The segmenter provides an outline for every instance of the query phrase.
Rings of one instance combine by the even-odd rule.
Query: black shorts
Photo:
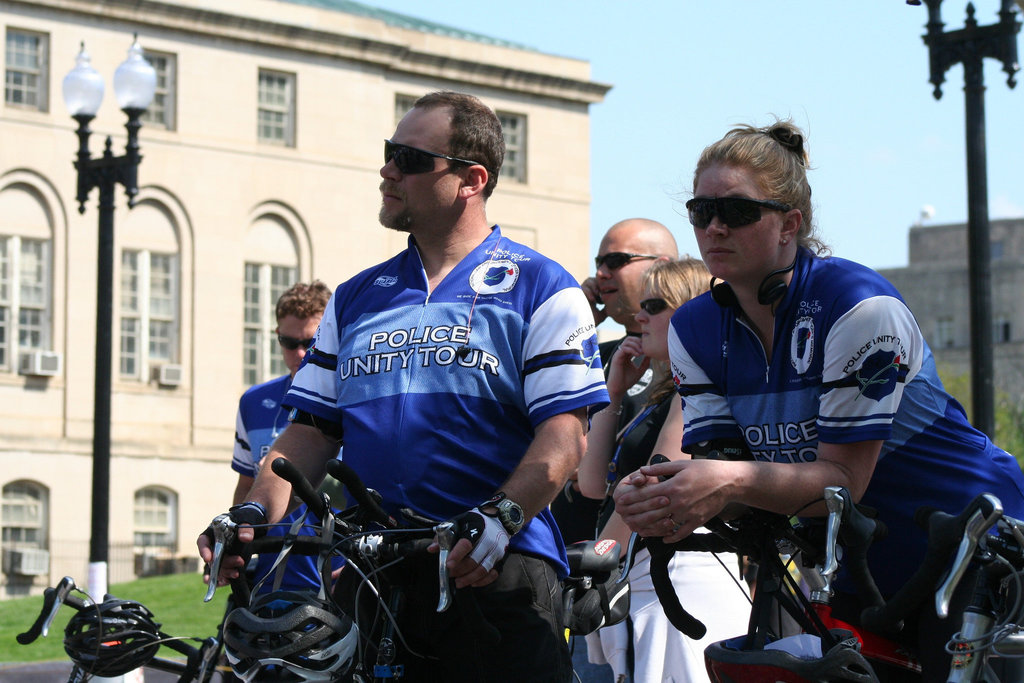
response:
[[[566,683],[572,679],[572,666],[565,638],[561,604],[561,587],[554,569],[548,561],[513,551],[507,556],[495,582],[482,588],[456,589],[452,606],[445,613],[437,614],[438,586],[436,555],[424,561],[407,562],[400,572],[389,570],[390,581],[406,585],[398,618],[402,634],[414,655],[400,650],[396,661],[404,665],[405,682],[511,682]],[[354,595],[360,581],[357,573],[346,568],[336,584],[335,597],[346,613],[354,615]],[[359,593],[360,607],[357,620],[364,635],[376,615],[380,617],[378,604],[367,587]],[[375,660],[382,618],[378,618],[368,641],[368,665]]]

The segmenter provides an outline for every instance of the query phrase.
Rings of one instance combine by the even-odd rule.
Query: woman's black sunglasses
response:
[[[603,264],[609,271],[614,271],[620,269],[628,263],[636,259],[655,259],[660,258],[655,255],[620,252],[610,252],[603,255],[599,255],[595,259],[596,268],[600,268]]]
[[[694,197],[685,203],[691,224],[697,229],[705,229],[716,215],[722,223],[731,228],[742,227],[759,221],[762,217],[761,208],[782,211],[789,211],[792,207],[786,204],[772,200],[760,200],[738,197]]]
[[[300,339],[284,335],[278,334],[278,340],[280,345],[284,348],[291,351],[295,350],[301,346],[305,349],[309,349],[313,346],[315,338],[304,339]]]
[[[640,308],[649,315],[656,315],[666,310],[669,306],[668,302],[662,298],[649,298],[642,300],[639,304]]]
[[[384,158],[385,164],[393,160],[399,171],[405,175],[419,174],[433,171],[435,167],[434,158],[439,158],[466,165],[482,165],[477,162],[432,152],[385,140],[384,145]]]

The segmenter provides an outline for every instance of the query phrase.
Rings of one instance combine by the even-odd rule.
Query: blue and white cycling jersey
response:
[[[287,417],[288,411],[281,406],[281,402],[291,383],[291,375],[285,375],[252,387],[240,397],[236,421],[235,444],[231,468],[244,476],[256,477],[262,460],[266,456],[278,434],[284,430],[288,423]],[[321,585],[315,557],[292,555],[288,559],[280,589],[287,590],[316,589]],[[301,505],[278,524],[267,532],[271,535],[284,535],[292,522],[307,511],[305,505]],[[266,575],[275,559],[276,555],[263,555],[258,557],[254,574],[257,580]],[[263,591],[272,590],[274,580],[272,576],[263,586]],[[341,566],[342,562],[336,559],[332,564],[335,569]],[[309,535],[307,529],[302,529],[299,535]],[[316,524],[317,520],[310,519],[308,524]]]
[[[758,460],[802,464],[816,459],[817,444],[883,440],[881,452],[870,483],[861,502],[875,508],[889,529],[889,537],[870,548],[869,563],[882,593],[891,594],[912,574],[925,554],[926,536],[913,522],[914,511],[925,504],[956,514],[980,491],[998,495],[1007,513],[1018,518],[1024,511],[1024,477],[1016,461],[970,424],[962,407],[942,387],[931,352],[913,316],[894,287],[873,270],[840,258],[818,258],[801,248],[790,286],[775,313],[774,350],[770,362],[754,332],[732,310],[718,305],[708,293],[686,304],[674,314],[668,336],[673,375],[684,404],[684,449],[699,442],[724,437],[742,437]]]
[[[235,443],[231,468],[240,474],[255,478],[258,472],[260,463],[269,451],[272,444],[278,434],[284,430],[288,423],[287,417],[288,411],[281,407],[281,401],[291,383],[290,375],[285,375],[264,383],[256,385],[245,391],[239,401],[239,406],[236,418]]]
[[[608,403],[592,313],[579,285],[561,266],[531,249],[505,238],[496,226],[488,237],[458,264],[431,293],[413,238],[406,250],[386,262],[362,272],[337,288],[320,324],[314,347],[306,356],[284,403],[341,425],[345,459],[369,486],[379,491],[390,513],[404,506],[433,519],[448,519],[489,499],[516,468],[533,439],[536,426],[552,416],[588,406],[596,410]],[[566,572],[564,550],[554,519],[546,509],[511,540],[511,548],[546,558]]]

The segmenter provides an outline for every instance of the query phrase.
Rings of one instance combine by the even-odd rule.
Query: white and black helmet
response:
[[[275,591],[256,598],[251,606],[236,608],[229,613],[224,623],[223,634],[226,655],[235,674],[244,681],[332,681],[347,672],[352,665],[358,641],[358,629],[349,617],[341,613],[333,603],[318,598],[316,592]]]

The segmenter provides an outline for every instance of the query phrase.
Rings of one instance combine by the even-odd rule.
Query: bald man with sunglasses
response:
[[[608,405],[593,319],[585,295],[566,269],[527,246],[512,241],[487,220],[485,205],[497,182],[505,147],[497,114],[475,97],[444,91],[421,97],[384,142],[379,221],[384,227],[409,234],[407,250],[351,278],[336,289],[321,322],[315,343],[286,396],[291,423],[277,440],[268,458],[287,457],[311,482],[320,482],[330,453],[344,442],[344,459],[368,486],[380,493],[386,511],[400,520],[406,507],[423,518],[454,521],[457,540],[446,562],[455,587],[454,608],[438,615],[437,555],[408,562],[403,572],[409,575],[398,625],[409,647],[402,661],[405,681],[530,681],[568,683],[573,673],[563,632],[560,579],[568,574],[564,547],[548,504],[583,457],[589,414]],[[263,469],[243,505],[258,519],[279,520],[290,496],[290,486]],[[356,572],[343,570],[333,592],[343,609],[351,609],[360,583]],[[465,611],[473,604],[502,637],[496,644]],[[219,581],[231,580],[239,561],[226,557]],[[199,541],[201,555],[209,558],[209,542]]]
[[[656,221],[643,218],[631,218],[615,223],[606,233],[601,242],[595,259],[596,269],[595,275],[584,280],[581,286],[591,306],[591,310],[597,326],[609,318],[623,326],[627,334],[639,334],[639,326],[634,317],[640,310],[643,274],[656,262],[678,258],[677,243],[668,228]],[[600,501],[584,498],[580,493],[574,474],[551,505],[566,544],[595,538]],[[620,423],[626,424],[643,406],[643,390],[651,380],[649,372],[626,399]],[[605,367],[623,339],[618,339],[600,344],[602,363]]]
[[[585,280],[581,285],[591,305],[596,325],[610,318],[624,327],[627,332],[639,332],[639,327],[633,316],[640,310],[641,281],[646,270],[658,260],[670,260],[678,258],[678,249],[674,238],[668,229],[659,222],[641,218],[632,218],[618,222],[609,229],[602,240],[595,260],[596,268],[595,275]]]

